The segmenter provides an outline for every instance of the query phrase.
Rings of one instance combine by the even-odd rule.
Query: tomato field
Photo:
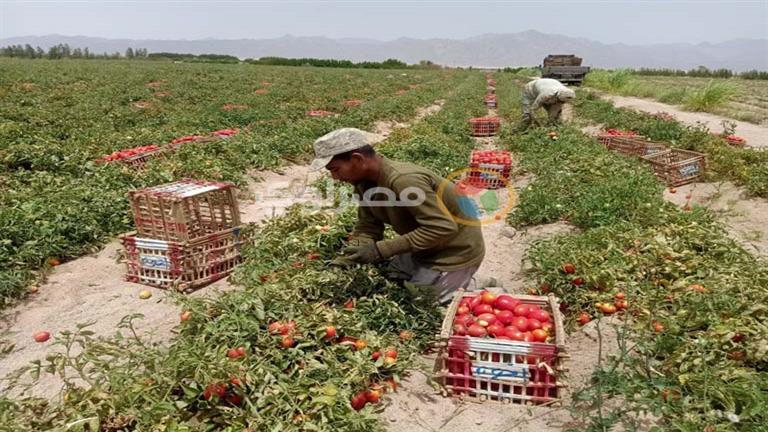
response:
[[[530,183],[518,187],[519,202],[503,223],[519,229],[557,222],[567,223],[573,231],[531,243],[525,253],[530,265],[525,268],[526,291],[509,294],[557,295],[568,336],[610,324],[618,328],[618,352],[598,365],[569,364],[570,372],[587,367],[590,378],[564,398],[574,430],[758,431],[768,420],[768,265],[731,239],[714,212],[695,204],[684,210],[664,200],[665,188],[641,162],[611,152],[574,125],[595,123],[636,132],[675,146],[703,151],[711,162],[707,180],[729,178],[753,196],[766,196],[768,153],[733,148],[705,131],[619,109],[584,92],[577,97],[573,124],[524,130],[519,127],[521,77],[511,73],[494,72],[501,129],[492,145],[512,153],[513,177],[529,176]],[[235,182],[246,193],[250,174],[310,160],[313,139],[345,125],[370,131],[377,120],[408,121],[422,107],[444,100],[440,111],[393,131],[376,149],[391,158],[419,163],[443,175],[466,167],[477,144],[467,119],[487,115],[485,74],[469,70],[372,70],[142,62],[1,60],[0,65],[0,235],[0,294],[6,307],[22,304],[28,287],[41,282],[61,264],[99,248],[131,226],[126,192],[187,177]],[[168,341],[147,340],[134,330],[140,315],[126,315],[114,336],[95,335],[86,324],[58,334],[41,334],[47,329],[27,329],[31,340],[52,345],[46,357],[3,379],[0,401],[0,431],[384,431],[388,399],[393,392],[409,392],[402,382],[430,348],[444,318],[428,292],[388,281],[376,265],[341,270],[328,267],[354,224],[355,211],[320,211],[294,206],[284,215],[248,227],[242,262],[231,279],[236,288],[208,298],[171,294],[178,303],[176,334]],[[505,296],[486,299],[487,307],[466,304],[456,332],[549,342],[550,313],[521,306]],[[226,129],[238,130],[224,139],[190,141],[136,169],[117,161],[95,162],[122,149],[165,144],[184,136],[205,135]],[[24,391],[49,374],[63,381],[61,393],[51,401]],[[640,426],[642,416],[650,416],[653,424]],[[310,116],[309,111],[327,111],[330,115]],[[324,191],[329,179],[315,185]]]

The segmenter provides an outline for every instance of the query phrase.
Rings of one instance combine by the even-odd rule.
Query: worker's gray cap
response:
[[[310,168],[313,171],[321,169],[327,165],[332,159],[336,155],[361,148],[367,145],[373,145],[377,140],[376,135],[356,128],[342,128],[333,131],[317,139],[314,143],[314,148],[315,158],[312,162]]]

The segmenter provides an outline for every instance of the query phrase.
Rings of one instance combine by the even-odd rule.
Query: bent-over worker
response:
[[[313,171],[324,167],[329,170],[333,179],[354,185],[355,192],[361,199],[358,209],[358,219],[347,245],[332,263],[341,266],[371,263],[391,258],[387,271],[387,278],[411,283],[417,286],[430,287],[441,304],[450,302],[456,289],[467,288],[484,257],[484,243],[480,227],[457,223],[452,215],[460,214],[459,202],[453,184],[429,170],[414,164],[391,160],[376,153],[366,132],[352,128],[342,128],[324,135],[314,143],[315,158],[312,164]],[[398,235],[394,238],[384,239],[385,224],[391,226]],[[438,196],[441,184],[445,187]]]
[[[552,124],[559,122],[564,104],[571,101],[575,98],[575,92],[567,87],[557,80],[548,78],[540,78],[527,83],[523,89],[522,96],[523,124],[527,126],[533,122],[535,112],[538,108],[543,107],[548,112],[549,120]]]

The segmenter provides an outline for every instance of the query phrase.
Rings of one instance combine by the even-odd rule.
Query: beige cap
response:
[[[317,139],[313,144],[315,157],[311,164],[310,169],[314,171],[324,168],[332,159],[336,155],[361,148],[365,146],[374,144],[376,140],[372,139],[376,135],[354,128],[341,128],[333,131]]]

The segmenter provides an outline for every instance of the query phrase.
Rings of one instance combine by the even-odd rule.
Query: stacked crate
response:
[[[486,107],[491,108],[497,108],[497,99],[495,94],[491,93],[490,93],[485,96],[485,103]]]
[[[162,288],[172,288],[183,291],[200,287],[230,274],[239,261],[241,240],[239,211],[235,189],[232,184],[185,179],[175,182],[130,192],[129,197],[137,231],[121,236],[120,240],[125,249],[127,269],[126,280]]]

